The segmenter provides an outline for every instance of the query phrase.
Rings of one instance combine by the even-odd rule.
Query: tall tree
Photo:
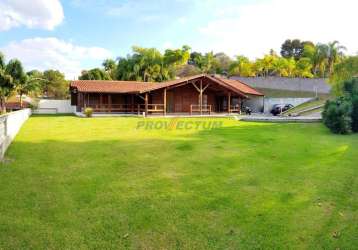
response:
[[[131,49],[133,49],[133,54],[129,55],[125,58],[118,58],[117,73],[117,80],[132,80],[150,82],[161,82],[167,80],[173,79],[175,76],[176,69],[180,66],[187,63],[190,55],[189,50],[191,49],[187,46],[184,46],[180,49],[173,50],[169,49],[165,51],[164,55],[160,53],[161,52],[154,48],[144,48],[135,46]]]
[[[343,51],[347,49],[344,46],[340,45],[338,41],[334,41],[329,43],[328,44],[328,50],[327,55],[328,67],[329,75],[331,75],[333,73],[334,65],[335,64],[339,62],[344,56],[344,55]]]
[[[50,98],[63,99],[68,97],[68,91],[69,85],[65,78],[64,74],[57,70],[45,70],[43,74],[44,80],[40,82],[42,82],[42,86],[43,94],[45,97]]]
[[[104,68],[105,72],[107,72],[107,73],[113,81],[116,77],[116,67],[117,69],[116,61],[112,59],[106,59],[102,64],[102,65]]]
[[[344,59],[339,63],[335,65],[333,74],[330,77],[330,82],[333,86],[333,90],[336,95],[341,95],[343,94],[344,82],[350,80],[351,78],[358,77],[358,56],[351,56]]]
[[[241,56],[237,56],[235,61],[231,63],[229,70],[229,74],[232,75],[240,76],[245,77],[255,76],[254,67],[253,63],[251,63],[247,57]]]
[[[295,39],[293,40],[288,39],[282,44],[281,49],[281,56],[287,58],[295,57],[295,60],[299,60],[301,58],[304,48],[304,42],[302,42],[298,39]]]
[[[79,76],[79,79],[82,80],[110,80],[112,79],[107,71],[105,71],[99,68],[95,68],[90,70],[85,70],[81,72],[81,76]]]
[[[229,69],[231,64],[232,64],[233,60],[227,55],[225,53],[221,52],[222,53],[216,53],[214,56],[217,63],[216,69],[216,73],[220,74],[224,74],[224,75],[229,73]]]
[[[6,100],[13,92],[18,84],[25,80],[25,76],[22,65],[20,61],[16,59],[14,59],[10,60],[6,65],[4,56],[0,53],[0,103],[1,111],[2,113],[6,112]]]

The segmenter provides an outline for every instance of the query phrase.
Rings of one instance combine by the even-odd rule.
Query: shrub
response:
[[[352,130],[352,117],[351,119],[352,111],[352,103],[349,97],[340,97],[333,101],[327,101],[324,107],[324,110],[322,114],[323,122],[333,133],[344,134],[350,133]]]
[[[352,131],[354,132],[358,132],[358,94],[352,97],[352,112],[351,116],[352,120]]]
[[[85,107],[84,113],[86,117],[92,117],[93,111],[93,109],[88,107],[86,109]]]

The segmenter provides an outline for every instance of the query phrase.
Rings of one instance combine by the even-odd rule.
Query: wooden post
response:
[[[146,92],[145,95],[145,114],[147,117],[148,113],[148,92]]]
[[[132,93],[131,98],[131,112],[134,113],[134,96]]]
[[[88,100],[87,95],[89,94],[84,94],[84,108],[88,107],[87,106],[87,98]]]
[[[200,99],[199,103],[200,107],[200,115],[202,115],[202,110],[203,98],[202,100],[203,96],[203,91],[202,84],[202,80],[200,80]]]
[[[228,113],[232,112],[231,111],[231,92],[229,92],[228,95]]]
[[[111,94],[108,94],[108,100],[109,112],[111,112],[112,101],[111,98]]]
[[[164,108],[163,106],[164,112],[164,117],[166,114],[166,88],[164,88],[163,94],[163,98]]]
[[[82,101],[83,101],[82,93],[80,92],[78,92],[77,97],[77,111],[80,112],[81,112],[83,105]]]
[[[100,97],[100,109],[102,112],[103,106],[103,96],[101,92]]]

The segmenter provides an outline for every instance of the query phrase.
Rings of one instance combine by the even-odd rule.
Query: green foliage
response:
[[[351,116],[352,120],[352,131],[354,132],[358,132],[358,96],[357,94],[352,97],[352,112]]]
[[[352,120],[352,131],[354,132],[358,132],[358,78],[354,78],[350,80],[344,82],[343,86],[344,94],[350,99],[352,106],[352,112],[351,116]]]
[[[250,62],[248,58],[243,56],[237,56],[235,61],[231,63],[230,67],[229,68],[229,75],[235,75],[245,77],[255,76],[254,68],[254,64],[251,62]]]
[[[92,117],[93,113],[93,109],[89,107],[87,107],[86,109],[85,107],[84,113],[86,117]]]
[[[118,61],[116,73],[116,79],[121,80],[132,80],[150,82],[160,82],[176,78],[175,77],[175,73],[178,68],[179,67],[186,64],[188,60],[190,55],[188,46],[183,46],[182,49],[174,49],[176,50],[167,49],[163,55],[157,49],[153,48],[145,48],[133,46],[133,54],[129,55],[125,58],[119,58]]]
[[[349,134],[352,130],[352,120],[351,116],[352,112],[352,105],[349,99],[345,97],[340,97],[332,101],[328,100],[325,105],[322,114],[323,122],[333,133],[344,134]]]
[[[102,67],[103,66],[105,71],[109,76],[112,80],[116,78],[116,69],[117,65],[115,60],[111,59],[107,59],[102,63]]]
[[[297,61],[296,66],[296,75],[300,77],[311,78],[313,77],[313,74],[311,73],[312,65],[309,58],[301,58]]]
[[[339,63],[335,65],[334,69],[334,73],[332,74],[330,78],[330,82],[333,86],[333,90],[336,95],[338,96],[343,94],[344,89],[344,82],[352,78],[353,77],[358,76],[358,56],[351,56],[344,59]]]
[[[22,65],[20,61],[16,59],[14,59],[10,60],[7,65],[4,57],[0,52],[0,105],[1,113],[7,112],[6,111],[5,103],[7,98],[10,97],[13,92],[14,92],[17,85],[26,80],[26,76],[24,73]]]
[[[78,78],[81,80],[111,80],[110,73],[109,73],[106,71],[99,68],[95,68],[88,71],[83,71],[81,72],[81,76]]]
[[[51,98],[62,99],[68,98],[69,93],[68,92],[69,85],[65,78],[64,74],[63,74],[57,70],[45,70],[43,74],[43,80],[40,82],[42,83],[41,88],[44,96]]]
[[[343,95],[335,99],[337,100],[327,102],[324,109],[323,116],[325,124],[335,133],[347,133],[351,130],[354,132],[358,132],[358,79],[354,78],[343,83]]]
[[[301,57],[303,53],[304,49],[304,42],[302,42],[298,39],[296,39],[292,40],[288,39],[282,44],[281,49],[281,56],[285,58],[295,58],[295,60],[299,60]]]

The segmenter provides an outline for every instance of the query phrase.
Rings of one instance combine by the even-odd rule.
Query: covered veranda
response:
[[[77,112],[83,112],[87,107],[92,108],[95,113],[107,114],[108,113],[114,114],[159,115],[210,115],[240,113],[242,106],[242,100],[249,97],[237,87],[227,83],[218,78],[204,75],[198,76],[171,81],[163,83],[154,83],[109,81],[105,82],[93,81],[75,81],[71,82],[71,99],[72,105],[76,105]]]

